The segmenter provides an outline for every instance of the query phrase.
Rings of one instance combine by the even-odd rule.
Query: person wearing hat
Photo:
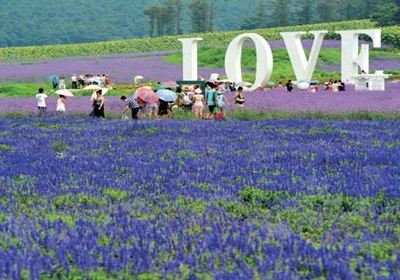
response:
[[[203,116],[204,104],[205,99],[202,91],[200,88],[196,88],[194,92],[195,93],[193,97],[194,102],[193,107],[193,112],[197,118],[202,119]]]
[[[186,85],[182,87],[183,105],[185,111],[190,112],[192,111],[192,104],[193,106],[192,98],[193,94],[189,86]]]

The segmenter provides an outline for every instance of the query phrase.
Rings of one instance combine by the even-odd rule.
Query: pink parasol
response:
[[[167,82],[163,82],[161,85],[161,86],[170,88],[174,88],[177,87],[177,83],[174,81],[165,81]]]
[[[158,102],[158,96],[151,88],[147,87],[142,87],[138,89],[137,89],[134,95],[134,98],[142,100],[143,102],[153,104]]]

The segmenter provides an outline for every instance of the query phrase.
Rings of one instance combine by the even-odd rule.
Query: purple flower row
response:
[[[391,82],[386,85],[386,91],[382,92],[378,91],[355,91],[353,86],[348,86],[346,92],[328,92],[322,91],[318,93],[296,90],[289,94],[285,89],[277,89],[266,91],[246,92],[246,101],[244,109],[255,111],[273,111],[296,112],[314,112],[337,113],[344,113],[365,111],[374,112],[400,112],[400,83],[393,83]],[[37,112],[36,101],[34,97],[31,98],[9,98],[1,99],[0,106],[0,114],[10,112]],[[91,103],[88,97],[73,97],[68,99],[67,112],[72,113],[89,113],[91,110]],[[106,97],[106,111],[117,115],[121,112],[123,105],[118,97]],[[233,110],[238,108],[234,105],[234,97],[235,93],[228,93],[226,96],[229,103],[228,109]],[[55,111],[56,107],[56,97],[50,97],[47,103],[48,107],[48,111]]]

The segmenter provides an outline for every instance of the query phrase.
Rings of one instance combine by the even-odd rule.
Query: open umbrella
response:
[[[165,82],[164,82],[160,85],[163,87],[169,88],[173,88],[177,87],[177,83],[174,81],[167,81]]]
[[[247,82],[239,82],[241,83],[237,83],[235,86],[236,88],[241,87],[245,88],[249,88],[253,85],[251,83]]]
[[[103,89],[98,85],[93,85],[95,84],[87,86],[82,90],[96,90]]]
[[[94,83],[101,84],[102,82],[102,81],[101,77],[95,76],[97,77],[93,77],[89,79],[89,81]]]
[[[302,90],[306,90],[310,87],[310,83],[306,81],[299,81],[297,85],[298,88]]]
[[[137,89],[134,95],[134,98],[138,98],[145,102],[146,103],[150,103],[152,104],[157,103],[159,98],[157,94],[149,87],[142,87],[138,89]]]
[[[49,77],[48,80],[54,84],[58,84],[59,80],[60,80],[59,76],[55,75],[53,75]]]
[[[68,97],[73,97],[74,95],[73,93],[65,89],[60,89],[62,90],[57,90],[56,93],[58,95],[62,95]]]
[[[175,102],[177,98],[177,94],[170,90],[162,89],[157,91],[158,98],[166,102]]]

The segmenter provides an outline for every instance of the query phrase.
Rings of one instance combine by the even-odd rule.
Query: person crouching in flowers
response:
[[[125,103],[125,107],[123,112],[122,115],[123,119],[126,116],[129,110],[131,111],[132,119],[134,120],[138,120],[138,114],[140,107],[139,103],[138,102],[134,97],[126,98],[126,96],[122,96],[121,99],[121,101]]]

